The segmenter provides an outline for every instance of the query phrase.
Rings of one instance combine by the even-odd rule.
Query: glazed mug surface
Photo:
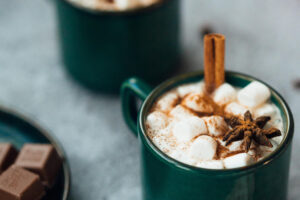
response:
[[[180,19],[180,4],[179,0],[164,0],[151,6],[127,11],[105,11],[88,9],[71,3],[66,0],[55,0],[58,25],[58,30],[63,61],[66,68],[73,78],[89,88],[105,92],[118,92],[122,82],[132,76],[138,76],[153,84],[155,84],[164,79],[172,72],[176,69],[180,60],[180,43],[179,39]]]
[[[232,169],[218,170],[198,168],[182,163],[171,158],[158,149],[147,135],[145,127],[145,119],[153,104],[160,95],[177,86],[186,83],[190,83],[199,81],[203,79],[203,72],[194,72],[192,73],[184,74],[168,80],[158,86],[153,90],[146,84],[138,78],[131,78],[124,82],[121,89],[122,105],[124,119],[130,128],[138,137],[140,142],[143,200],[182,200],[186,199],[191,200],[283,200],[287,199],[287,194],[292,140],[294,132],[294,124],[292,114],[284,99],[273,89],[269,85],[265,83],[271,90],[271,101],[279,108],[283,118],[285,134],[283,141],[275,151],[265,158],[251,165],[244,167]],[[234,72],[226,72],[226,82],[238,87],[244,87],[250,82],[258,79],[246,75]],[[136,98],[142,99],[143,103],[138,112],[136,108]]]

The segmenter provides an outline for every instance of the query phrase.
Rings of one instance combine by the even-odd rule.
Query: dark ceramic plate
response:
[[[70,172],[67,160],[65,156],[64,152],[62,148],[54,138],[46,131],[41,128],[36,124],[32,121],[14,111],[10,110],[6,108],[0,107],[0,142],[9,142],[19,149],[22,147],[24,143],[45,143],[52,144],[56,149],[63,161],[63,166],[59,174],[58,179],[55,185],[47,194],[43,200],[67,200],[69,195],[70,187]]]

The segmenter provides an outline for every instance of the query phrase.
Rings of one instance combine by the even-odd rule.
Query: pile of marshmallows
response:
[[[225,147],[225,143],[222,141],[222,137],[229,128],[221,116],[214,115],[206,117],[200,117],[194,114],[191,110],[198,112],[209,113],[213,112],[213,107],[203,99],[204,91],[204,82],[189,84],[180,86],[168,92],[159,99],[154,106],[151,113],[146,118],[147,133],[158,148],[171,157],[187,164],[205,168],[218,169],[242,167],[256,162],[255,153],[252,149],[247,153],[239,153],[229,157],[216,157],[217,151],[220,145]],[[229,84],[225,83],[215,90],[211,97],[217,104],[226,107],[224,112],[242,116],[248,109],[256,119],[256,117],[265,115],[270,116],[272,120],[266,126],[272,126],[282,130],[282,119],[278,109],[274,104],[268,103],[270,96],[270,91],[264,84],[254,81],[242,89],[235,88]],[[282,136],[269,140],[274,144],[272,148],[261,146],[258,147],[261,152],[260,159],[271,153],[278,145],[282,141]],[[226,147],[231,153],[240,150],[242,141],[237,141]],[[182,99],[181,103],[177,105],[178,99]]]
[[[121,10],[120,11],[133,9],[142,7],[146,7],[151,5],[159,1],[160,0],[68,0],[76,4],[78,4],[91,9],[110,10],[117,11]]]

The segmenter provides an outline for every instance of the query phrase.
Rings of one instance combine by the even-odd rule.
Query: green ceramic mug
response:
[[[136,78],[132,78],[123,83],[121,91],[123,114],[126,122],[130,128],[138,137],[140,141],[141,156],[143,200],[182,200],[186,199],[191,200],[282,200],[287,199],[287,194],[292,141],[294,130],[293,116],[288,106],[284,100],[275,90],[271,88],[271,101],[276,104],[279,108],[284,121],[285,137],[282,143],[274,152],[264,159],[250,166],[235,169],[217,170],[196,168],[177,161],[168,156],[158,149],[147,135],[145,129],[145,118],[151,107],[157,98],[168,90],[184,83],[199,81],[203,78],[203,72],[193,72],[195,73],[184,74],[166,81],[153,90],[146,84],[142,81]],[[251,81],[256,80],[255,78],[235,72],[226,72],[226,81],[235,86],[244,87]],[[135,103],[136,97],[144,101],[139,111],[137,113]]]
[[[180,24],[180,4],[179,0],[164,0],[151,6],[128,11],[121,11],[117,12],[109,11],[91,10],[73,4],[65,0],[55,0],[61,51],[64,64],[67,70],[77,81],[90,88],[106,92],[118,92],[122,82],[132,76],[138,76],[154,84],[166,78],[179,65],[180,55],[179,28]]]

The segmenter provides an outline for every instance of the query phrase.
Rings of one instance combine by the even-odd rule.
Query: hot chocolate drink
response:
[[[137,8],[146,7],[154,4],[160,1],[161,0],[68,0],[71,2],[84,7],[95,10],[118,11],[129,10]]]
[[[181,162],[191,165],[203,168],[220,169],[227,169],[246,166],[256,162],[264,158],[274,151],[282,141],[284,133],[283,126],[283,121],[279,109],[270,100],[270,91],[268,87],[260,82],[255,81],[242,88],[235,87],[228,83],[224,83],[215,89],[213,93],[208,94],[203,81],[179,86],[169,91],[160,97],[153,106],[146,119],[147,134],[158,148],[169,156]]]

